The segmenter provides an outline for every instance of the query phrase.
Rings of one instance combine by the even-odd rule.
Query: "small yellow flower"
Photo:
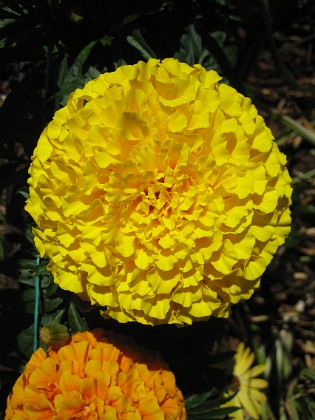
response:
[[[106,333],[100,329],[90,332],[78,333],[73,336],[68,344],[58,348],[50,348],[47,354],[41,347],[36,351],[26,365],[24,371],[15,384],[7,400],[5,420],[37,419],[42,420],[68,420],[76,418],[91,420],[99,419],[108,420],[116,419],[127,420],[159,420],[163,419],[174,420],[186,420],[186,415],[183,396],[180,390],[176,387],[175,378],[166,365],[156,354],[151,354],[134,345],[130,340],[116,334]]]
[[[105,308],[103,314],[121,322],[136,321],[145,324],[190,324],[194,321],[206,320],[211,316],[228,317],[231,305],[250,297],[259,284],[261,276],[275,253],[290,231],[291,182],[286,166],[286,158],[279,150],[270,131],[250,100],[220,81],[220,76],[213,70],[208,71],[198,64],[191,66],[173,59],[151,60],[123,66],[113,72],[103,74],[71,94],[66,106],[58,111],[41,136],[32,158],[29,182],[30,192],[26,207],[38,226],[34,231],[36,245],[41,255],[46,254],[50,260],[48,267],[60,287],[78,294],[82,299]]]
[[[242,341],[238,346],[234,358],[235,366],[234,364],[233,374],[227,395],[231,395],[237,392],[234,398],[224,405],[229,406],[239,407],[241,408],[231,414],[230,413],[231,418],[238,420],[242,420],[248,417],[252,419],[258,419],[262,412],[261,404],[267,400],[266,395],[260,391],[268,386],[267,381],[256,377],[264,372],[265,366],[262,364],[253,366],[255,356],[248,347],[247,349]]]

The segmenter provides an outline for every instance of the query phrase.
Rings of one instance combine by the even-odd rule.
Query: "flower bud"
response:
[[[50,347],[60,347],[64,345],[68,340],[70,336],[67,327],[64,325],[59,323],[59,322],[54,321],[44,326],[40,329],[40,338],[42,342]]]

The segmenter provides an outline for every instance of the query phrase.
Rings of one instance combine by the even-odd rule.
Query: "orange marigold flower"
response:
[[[105,333],[101,328],[90,332],[78,333],[71,337],[70,343],[59,348],[50,348],[46,354],[41,347],[34,353],[27,364],[23,373],[16,382],[8,399],[5,420],[40,419],[64,420],[77,418],[92,420],[100,419],[105,420],[138,420],[142,419],[151,420],[186,420],[186,414],[183,396],[180,390],[176,387],[175,378],[166,365],[157,354],[149,353],[136,346],[126,338],[112,333]]]
[[[113,72],[104,73],[71,94],[66,106],[58,111],[40,137],[30,168],[30,194],[25,207],[39,226],[34,231],[36,245],[41,255],[50,257],[48,268],[61,288],[74,292],[83,299],[104,307],[103,315],[114,318],[120,322],[135,321],[152,325],[168,323],[185,324],[207,319],[211,316],[228,317],[231,304],[250,297],[259,284],[261,276],[290,229],[291,182],[286,166],[286,158],[279,150],[270,131],[250,100],[220,81],[218,74],[199,65],[190,66],[174,59],[152,60],[124,66]]]

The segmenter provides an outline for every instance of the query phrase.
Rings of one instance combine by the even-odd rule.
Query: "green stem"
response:
[[[35,292],[34,313],[34,332],[33,349],[34,353],[37,350],[38,346],[38,328],[39,308],[39,296],[40,292],[39,287],[40,280],[38,274],[36,274],[35,277]],[[36,265],[38,268],[40,261],[39,257],[38,256],[36,259]]]

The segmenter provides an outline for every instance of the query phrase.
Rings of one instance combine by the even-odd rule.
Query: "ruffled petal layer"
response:
[[[185,420],[186,416],[183,395],[176,385],[174,376],[160,357],[136,346],[128,338],[111,333],[105,333],[100,328],[91,332],[79,333],[73,335],[69,343],[59,348],[50,348],[46,354],[41,348],[35,352],[26,366],[24,371],[15,384],[7,400],[7,406],[5,420],[14,419],[48,419],[57,420],[78,418],[91,420],[96,419],[115,419],[136,420],[147,419],[158,420],[166,418],[177,420]]]
[[[91,303],[106,307],[103,314],[121,322],[134,321],[153,325],[166,323],[189,324],[196,320],[206,320],[209,316],[228,317],[231,304],[250,297],[259,284],[261,276],[290,231],[291,186],[285,157],[279,150],[270,131],[250,100],[220,81],[216,71],[206,71],[201,65],[189,66],[174,59],[150,59],[147,63],[141,62],[131,66],[123,66],[111,73],[102,74],[71,95],[66,106],[57,112],[41,136],[33,155],[29,179],[30,193],[26,208],[39,226],[34,231],[36,245],[41,255],[46,254],[50,260],[48,268],[61,288],[72,291]]]

